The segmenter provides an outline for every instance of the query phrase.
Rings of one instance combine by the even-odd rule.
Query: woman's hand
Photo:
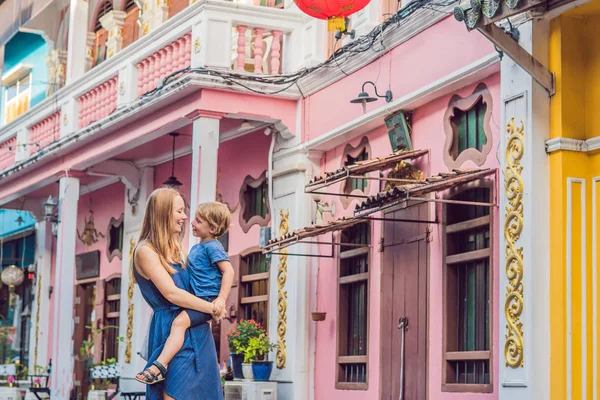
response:
[[[224,298],[221,298],[219,295],[213,302],[213,311],[218,314],[224,311],[226,311],[226,302]]]
[[[224,318],[226,314],[226,310],[224,308],[221,312],[217,312],[215,311],[211,314],[214,320],[218,322],[219,321],[220,321]]]

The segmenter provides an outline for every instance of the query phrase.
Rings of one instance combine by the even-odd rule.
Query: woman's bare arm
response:
[[[182,289],[178,288],[169,274],[162,266],[157,253],[151,247],[142,245],[137,249],[135,257],[136,265],[139,269],[139,272],[146,278],[152,281],[166,300],[178,306],[185,308],[192,309],[209,314],[213,314],[213,304],[203,300]]]

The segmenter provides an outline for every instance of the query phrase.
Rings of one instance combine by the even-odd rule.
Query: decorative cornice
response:
[[[201,110],[199,109],[185,115],[186,118],[192,121],[202,117],[208,118],[219,119],[219,120],[226,116],[226,113],[209,111],[207,110]]]
[[[584,140],[568,138],[562,138],[564,137],[550,139],[546,141],[545,145],[547,153],[551,153],[557,151],[564,151],[589,152],[600,150],[600,136]]]

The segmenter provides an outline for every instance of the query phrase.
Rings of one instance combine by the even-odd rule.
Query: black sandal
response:
[[[151,385],[164,381],[166,377],[167,372],[167,368],[159,362],[155,361],[151,364],[155,366],[159,369],[159,374],[154,374],[150,369],[149,370],[150,366],[137,375],[142,375],[147,379],[145,380],[139,379],[136,374],[136,380],[139,382],[144,384]]]

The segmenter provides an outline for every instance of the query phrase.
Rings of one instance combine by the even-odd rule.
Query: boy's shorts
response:
[[[196,310],[184,309],[190,319],[190,327],[194,327],[200,325],[209,321],[212,319],[212,315],[202,312]],[[200,296],[199,298],[206,301],[211,303],[215,300],[217,296]]]

